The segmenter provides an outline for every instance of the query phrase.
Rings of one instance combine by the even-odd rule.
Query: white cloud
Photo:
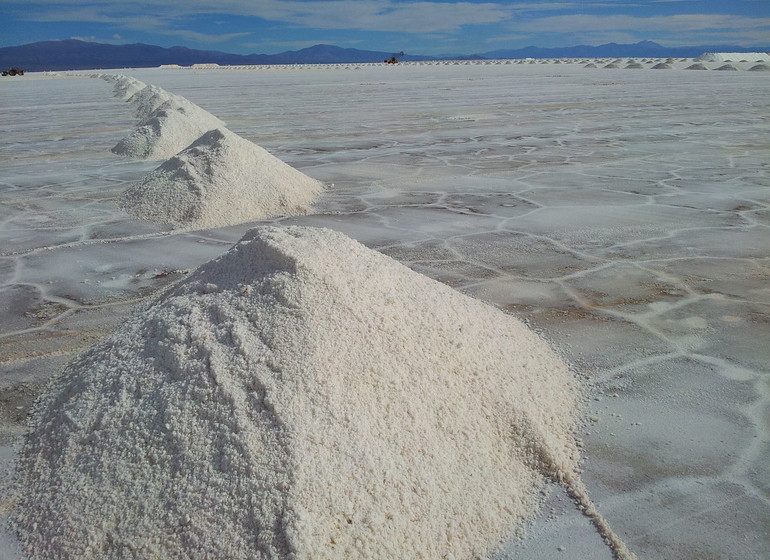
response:
[[[486,3],[454,2],[450,3],[422,1],[397,3],[390,0],[342,0],[289,2],[282,0],[268,0],[254,4],[249,3],[253,8],[246,14],[273,21],[277,21],[305,27],[323,29],[355,29],[367,31],[394,31],[418,33],[457,30],[463,25],[496,23],[511,18],[512,9],[504,4]]]
[[[110,38],[104,38],[91,35],[89,36],[71,36],[67,38],[77,40],[88,42],[92,42],[106,44],[120,44],[123,42],[121,36],[114,36]]]
[[[623,15],[610,15],[606,16],[577,14],[573,15],[545,17],[527,21],[523,28],[530,32],[546,32],[569,33],[596,31],[664,31],[672,32],[695,31],[706,31],[720,29],[746,29],[770,27],[770,18],[753,18],[723,14],[689,14],[666,16],[642,17]]]
[[[652,6],[669,0],[596,0],[592,2],[539,2],[532,0],[521,2],[488,1],[476,4],[468,1],[410,0],[165,0],[161,2],[139,0],[0,0],[14,17],[32,21],[61,22],[80,22],[111,25],[112,30],[131,36],[130,30],[175,36],[206,43],[222,42],[248,35],[232,33],[218,34],[200,26],[206,15],[219,22],[223,14],[257,18],[274,25],[297,29],[348,30],[407,33],[424,39],[434,33],[455,42],[472,37],[466,26],[504,24],[504,30],[494,29],[495,37],[476,40],[491,43],[504,42],[495,38],[503,35],[532,37],[532,42],[584,42],[593,44],[614,37],[616,42],[667,37],[669,45],[685,36],[701,44],[709,37],[711,41],[745,38],[752,43],[767,42],[770,18],[723,14],[690,14],[641,16],[618,13],[630,6]],[[570,15],[547,15],[555,10],[572,11]],[[596,10],[612,12],[601,15]],[[222,32],[226,26],[215,26]],[[722,10],[729,11],[729,2]]]
[[[529,40],[533,38],[533,36],[525,34],[513,34],[509,35],[490,37],[486,39],[486,44],[503,43],[508,43],[519,42],[525,40]]]
[[[215,43],[228,41],[242,37],[251,36],[251,32],[220,34],[206,34],[188,30],[164,30],[164,34],[173,36],[177,36],[199,42],[208,43]]]
[[[167,0],[163,2],[121,2],[113,0],[91,0],[86,8],[79,0],[60,0],[51,3],[38,0],[23,0],[26,7],[49,5],[44,11],[26,10],[26,19],[38,21],[75,21],[101,23],[119,23],[126,21],[134,28],[131,22],[141,15],[153,18],[159,23],[151,28],[158,31],[162,22],[179,21],[180,16],[203,14],[230,14],[238,16],[249,16],[303,27],[323,29],[355,29],[367,31],[396,31],[414,33],[456,30],[465,25],[497,23],[511,18],[516,6],[500,3],[443,2],[429,1],[397,2],[390,0],[329,0],[319,1],[257,0],[225,0],[214,2],[207,0]],[[541,10],[566,6],[562,3],[529,4]],[[9,3],[21,3],[22,0],[3,0]]]

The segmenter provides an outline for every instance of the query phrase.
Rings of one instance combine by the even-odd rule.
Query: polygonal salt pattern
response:
[[[248,67],[206,71],[144,69],[120,71],[186,98],[228,123],[230,129],[327,185],[312,214],[194,232],[170,232],[166,226],[132,220],[116,207],[114,197],[157,166],[157,162],[125,160],[108,151],[137,122],[131,106],[112,96],[110,84],[78,74],[32,75],[2,84],[5,142],[0,145],[0,486],[0,522],[13,502],[8,475],[27,409],[44,384],[69,358],[107,335],[132,308],[199,265],[223,253],[251,227],[261,223],[309,225],[337,229],[419,271],[519,317],[553,343],[587,382],[584,479],[601,512],[641,559],[761,558],[770,547],[770,388],[767,381],[770,370],[770,172],[767,161],[770,73],[716,71],[722,63],[702,62],[706,71],[682,71],[696,61],[621,60],[606,60],[575,63],[470,63]],[[496,559],[611,558],[609,550],[563,492],[556,487],[523,542],[513,537]],[[0,539],[0,556],[16,559],[7,537]],[[649,72],[658,62],[672,65],[670,72]]]

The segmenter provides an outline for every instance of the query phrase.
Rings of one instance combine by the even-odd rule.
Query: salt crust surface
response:
[[[323,559],[474,558],[483,556],[535,509],[543,478],[575,479],[579,455],[572,435],[579,390],[565,364],[541,339],[518,320],[417,273],[339,233],[324,229],[267,227],[251,230],[236,246],[138,310],[113,335],[69,364],[37,405],[20,463],[21,502],[16,518],[29,559],[134,558],[138,559],[267,558]]]
[[[221,227],[275,216],[304,214],[308,212],[314,196],[322,190],[322,184],[288,165],[262,148],[226,129],[215,129],[204,134],[188,147],[168,160],[141,181],[124,191],[119,200],[119,206],[133,217],[191,228]]]

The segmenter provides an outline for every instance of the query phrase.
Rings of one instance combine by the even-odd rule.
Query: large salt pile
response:
[[[578,449],[572,435],[579,391],[568,369],[547,344],[517,320],[415,272],[341,234],[324,229],[267,227],[252,230],[228,253],[202,267],[137,312],[110,337],[68,365],[36,407],[19,466],[21,495],[16,522],[30,560],[115,558],[152,559],[322,559],[473,558],[486,553],[535,510],[544,476],[577,484]]]
[[[215,129],[206,133],[188,147],[165,162],[141,182],[130,187],[119,197],[118,205],[135,218],[157,221],[187,228],[221,227],[276,216],[302,214],[307,213],[315,195],[322,190],[322,184],[288,165],[262,148],[225,129]]]
[[[215,116],[180,96],[173,96],[173,98],[163,103],[141,120],[127,137],[121,140],[111,151],[115,154],[139,158],[156,159],[166,159],[188,146],[204,133],[215,128],[224,128],[225,124]]]

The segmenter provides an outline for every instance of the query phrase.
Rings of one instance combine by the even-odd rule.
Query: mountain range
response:
[[[113,45],[71,39],[67,40],[38,42],[17,46],[0,48],[0,69],[16,66],[28,71],[103,69],[150,67],[172,64],[187,66],[198,63],[213,63],[224,65],[314,64],[382,62],[394,53],[344,48],[331,45],[317,45],[304,49],[273,54],[256,54],[242,55],[213,51],[196,50],[178,46],[168,48],[143,44]],[[506,49],[468,55],[427,56],[406,54],[397,56],[400,61],[417,61],[454,59],[581,58],[634,57],[696,57],[706,52],[745,52],[770,51],[770,46],[748,48],[732,45],[709,45],[686,47],[665,47],[650,40],[632,44],[619,44],[613,43],[597,46],[584,45],[558,48],[544,48],[532,46],[518,49]]]

